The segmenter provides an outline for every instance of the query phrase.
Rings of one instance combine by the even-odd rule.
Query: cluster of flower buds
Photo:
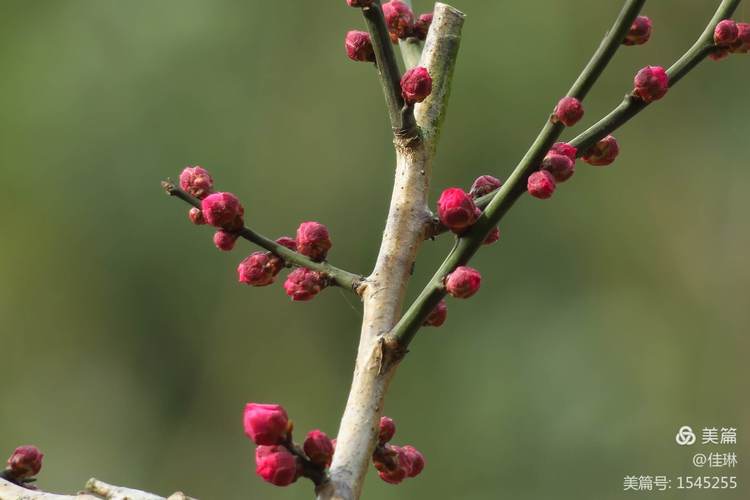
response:
[[[646,16],[637,16],[630,28],[623,42],[624,45],[631,46],[645,44],[650,39],[652,31],[652,22],[650,18]]]
[[[390,35],[391,41],[396,44],[399,39],[406,39],[410,37],[416,38],[420,40],[425,40],[433,19],[433,13],[426,13],[416,17],[410,6],[401,0],[392,0],[382,5],[383,16]],[[373,6],[373,0],[346,0],[348,5],[352,7],[369,8]]]
[[[460,188],[454,187],[445,189],[438,200],[438,216],[440,223],[455,234],[461,235],[474,225],[483,212],[476,204],[476,200],[502,187],[502,181],[490,175],[482,175],[474,181],[468,193]],[[489,245],[499,240],[500,232],[496,226],[485,239],[484,244]]]
[[[43,454],[36,446],[30,445],[24,445],[16,448],[8,459],[6,468],[0,473],[0,477],[12,482],[30,489],[36,489],[32,486],[27,484],[39,473],[42,467]]]
[[[319,430],[314,430],[308,433],[301,448],[292,441],[293,424],[282,406],[275,404],[248,403],[244,409],[243,420],[245,434],[257,445],[255,453],[256,473],[264,480],[277,486],[286,486],[295,482],[299,477],[320,478],[330,465],[334,452],[335,444],[326,434]]]
[[[560,122],[569,127],[573,126],[584,116],[584,109],[581,102],[576,98],[571,96],[567,96],[560,99],[552,115],[552,122]]]
[[[527,190],[531,196],[541,199],[546,199],[551,197],[555,190],[557,183],[564,182],[574,175],[577,149],[568,143],[560,142],[554,144],[545,156],[542,162],[540,170],[535,172],[530,175],[527,181]]]
[[[373,464],[378,471],[379,476],[382,480],[391,484],[398,484],[407,478],[413,478],[420,474],[426,464],[423,455],[412,446],[396,446],[389,443],[395,434],[396,429],[394,421],[385,416],[380,419],[378,442],[372,456]]]
[[[718,23],[714,31],[714,38],[715,48],[708,56],[714,60],[720,60],[726,58],[732,53],[748,53],[750,50],[750,23],[739,23],[730,19],[725,19]]]

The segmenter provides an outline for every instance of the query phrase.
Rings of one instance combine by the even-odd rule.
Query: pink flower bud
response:
[[[384,470],[378,472],[379,477],[384,481],[391,484],[399,484],[406,478],[407,474],[405,469],[400,467],[390,470]]]
[[[714,41],[717,46],[722,47],[728,47],[735,43],[739,36],[739,29],[736,22],[730,19],[725,19],[718,23],[714,31]]]
[[[726,47],[714,47],[708,55],[709,58],[714,61],[720,61],[727,58],[732,52],[730,48]]]
[[[372,5],[373,0],[346,0],[348,5],[352,7],[368,7]]]
[[[385,21],[392,38],[397,38],[404,39],[411,35],[414,23],[414,15],[409,6],[400,0],[392,0],[382,5],[382,9]]]
[[[441,300],[430,313],[427,317],[423,324],[425,326],[439,327],[443,325],[447,318],[447,306],[445,300]]]
[[[652,22],[650,18],[646,16],[638,16],[634,21],[630,28],[630,29],[623,42],[623,44],[629,46],[645,44],[650,38],[652,31]]]
[[[490,175],[483,175],[474,180],[469,192],[470,196],[476,199],[498,189],[502,186],[502,181]]]
[[[322,274],[305,268],[297,268],[289,274],[284,284],[284,288],[287,295],[291,297],[293,301],[306,301],[310,300],[322,290],[326,285],[326,280]]]
[[[280,269],[274,260],[279,258],[268,252],[259,252],[253,253],[240,262],[237,268],[238,277],[238,281],[245,284],[258,287],[270,285],[274,282],[274,278]]]
[[[189,210],[188,215],[191,222],[196,225],[202,225],[207,224],[200,209],[194,207]]]
[[[555,190],[556,186],[554,178],[547,170],[540,170],[533,173],[529,176],[527,183],[527,189],[530,195],[540,199],[546,199],[551,197]]]
[[[367,32],[353,30],[348,32],[345,39],[345,45],[347,56],[352,60],[362,62],[373,62],[376,60],[370,36]]]
[[[634,79],[634,94],[642,99],[644,102],[649,103],[662,98],[667,92],[669,88],[669,78],[663,67],[657,66],[648,66],[641,69],[636,75]]]
[[[276,243],[289,249],[293,251],[297,251],[297,244],[295,239],[287,236],[282,236],[276,240]]]
[[[569,127],[574,125],[584,116],[584,110],[580,101],[574,97],[566,96],[559,101],[554,112],[554,118],[558,121]]]
[[[179,179],[182,190],[200,199],[204,198],[212,192],[213,188],[213,180],[208,171],[199,166],[190,167],[190,165],[182,171]]]
[[[307,256],[314,261],[324,261],[332,245],[327,227],[319,222],[302,222],[297,230],[296,237],[296,241],[297,251]]]
[[[430,26],[433,20],[433,13],[431,12],[429,13],[425,13],[420,15],[415,23],[412,35],[421,40],[425,40],[427,36]]]
[[[556,153],[564,155],[575,161],[577,157],[577,148],[568,143],[562,142],[554,143],[550,151]]]
[[[410,467],[407,472],[407,476],[411,478],[415,477],[421,473],[424,468],[425,462],[423,455],[417,450],[413,446],[407,445],[401,448],[401,449],[407,458],[406,462],[408,462]]]
[[[266,481],[277,486],[287,486],[295,482],[299,476],[299,469],[296,457],[290,453],[287,449],[281,446],[258,446],[255,453],[256,465],[256,474]]]
[[[42,465],[43,455],[38,448],[32,445],[25,445],[16,448],[7,461],[7,469],[9,474],[15,479],[25,479],[30,478],[36,475],[40,472]]]
[[[738,31],[738,38],[736,42],[732,45],[732,52],[739,53],[747,53],[750,49],[750,23],[737,23]]]
[[[232,231],[241,228],[243,224],[244,208],[236,196],[227,192],[217,192],[209,195],[202,200],[201,209],[205,220],[210,225]]]
[[[403,97],[405,102],[410,105],[424,101],[431,93],[432,89],[432,79],[427,69],[423,67],[415,67],[405,72],[400,82]]]
[[[459,266],[445,278],[445,286],[447,293],[456,298],[468,298],[472,296],[479,290],[481,283],[481,275],[477,270],[467,266]]]
[[[379,444],[383,445],[388,442],[394,437],[396,430],[395,422],[391,418],[386,416],[382,416],[379,422]]]
[[[219,230],[214,233],[213,240],[214,244],[219,250],[228,252],[233,249],[239,236],[235,233],[228,232],[223,230]]]
[[[311,462],[322,467],[329,467],[334,453],[334,448],[331,440],[326,434],[319,430],[313,430],[308,433],[303,444],[303,450]]]
[[[259,445],[274,445],[279,444],[286,439],[290,428],[290,422],[287,414],[284,408],[277,404],[270,404],[248,403],[245,407],[243,417],[244,430],[246,435],[255,443]]]
[[[599,141],[587,151],[583,158],[584,161],[594,166],[605,166],[613,163],[619,153],[619,145],[616,139],[611,135],[609,135]]]
[[[498,227],[496,227],[492,229],[483,242],[483,245],[490,245],[498,241],[500,237],[500,231]]]
[[[455,233],[459,233],[464,231],[476,222],[477,218],[477,208],[472,198],[460,188],[447,188],[442,193],[438,201],[438,216],[442,224]]]
[[[542,162],[541,168],[552,174],[556,182],[564,182],[570,178],[575,173],[575,162],[568,156],[550,151],[545,157]]]

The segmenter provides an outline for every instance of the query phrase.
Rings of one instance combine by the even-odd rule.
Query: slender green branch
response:
[[[358,290],[364,279],[363,277],[338,268],[325,262],[316,262],[297,252],[293,251],[258,233],[247,227],[243,227],[238,233],[243,238],[283,258],[286,262],[325,274],[335,284],[359,294]],[[169,181],[162,181],[162,186],[168,195],[176,197],[197,208],[201,208],[201,201],[181,189]]]
[[[407,70],[418,66],[423,52],[423,45],[422,41],[415,37],[411,37],[399,41],[399,45],[403,62],[405,67]]]
[[[371,6],[362,8],[363,13],[370,35],[375,54],[378,71],[385,98],[392,127],[396,136],[417,136],[416,122],[414,118],[413,107],[406,107],[401,93],[400,82],[401,75],[396,60],[395,54],[379,0],[375,0]]]

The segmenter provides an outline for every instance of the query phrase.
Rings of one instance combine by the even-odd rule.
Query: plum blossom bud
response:
[[[246,435],[255,443],[259,445],[274,445],[279,444],[287,438],[290,428],[290,422],[287,414],[284,408],[277,404],[270,404],[248,403],[245,407],[243,417],[244,430]]]
[[[646,16],[637,16],[633,23],[622,44],[629,46],[645,44],[650,38],[652,31],[652,22],[650,18]]]
[[[732,52],[739,53],[747,53],[750,49],[750,23],[737,23],[738,31],[738,38],[736,42],[732,45]]]
[[[202,199],[212,192],[213,186],[213,180],[208,171],[199,166],[187,166],[181,173],[179,179],[182,190],[197,198]]]
[[[709,58],[714,61],[720,61],[727,58],[731,53],[731,49],[727,47],[714,47],[708,55]]]
[[[276,275],[280,269],[274,260],[279,258],[268,252],[259,252],[253,253],[240,262],[237,268],[238,282],[257,287],[266,286],[272,284]]]
[[[642,99],[644,102],[649,103],[662,98],[667,92],[669,88],[669,78],[664,68],[659,66],[648,66],[641,69],[636,75],[634,79],[634,94]]]
[[[481,283],[481,275],[477,270],[467,266],[459,266],[445,278],[445,286],[447,293],[456,298],[468,298],[472,296],[479,290]]]
[[[298,227],[296,235],[296,241],[297,251],[307,256],[314,261],[324,261],[328,252],[332,246],[328,230],[326,226],[317,222],[309,221],[311,222],[304,222]]]
[[[554,119],[569,127],[574,125],[584,116],[584,110],[580,101],[574,97],[566,96],[559,101],[554,112]]]
[[[313,430],[308,433],[303,444],[303,450],[311,462],[322,467],[328,467],[331,463],[334,452],[334,448],[331,440],[326,434],[319,430]]]
[[[447,188],[442,193],[438,201],[438,215],[440,222],[450,230],[456,233],[462,232],[468,228],[476,222],[478,215],[478,210],[472,198],[460,188]]]
[[[503,182],[491,175],[483,175],[474,180],[469,192],[470,196],[476,199],[485,195],[501,187]]]
[[[527,183],[527,189],[530,195],[540,199],[546,199],[551,197],[555,190],[556,186],[554,178],[547,170],[540,170],[533,173],[529,176]]]
[[[203,216],[207,223],[213,226],[231,231],[241,228],[243,224],[244,208],[237,197],[231,193],[225,192],[217,192],[209,195],[202,200],[201,207]]]
[[[570,178],[575,173],[575,162],[568,156],[551,151],[545,156],[542,162],[541,168],[549,172],[554,178],[556,182],[564,182]]]
[[[736,22],[730,19],[725,19],[718,23],[714,31],[714,41],[717,46],[722,47],[728,47],[735,43],[739,36],[739,29]]]
[[[379,423],[379,436],[378,434],[379,444],[382,445],[390,441],[394,437],[396,430],[395,422],[391,418],[386,416],[381,416]]]
[[[287,295],[291,297],[293,301],[306,301],[310,300],[322,290],[326,285],[326,279],[322,274],[305,268],[297,268],[289,274],[284,284],[284,288]]]
[[[386,24],[391,35],[391,38],[404,39],[411,35],[414,24],[414,15],[410,7],[401,0],[392,0],[382,5],[382,9]]]
[[[346,0],[348,5],[352,7],[368,7],[372,5],[373,0]]]
[[[564,155],[575,161],[577,156],[577,148],[568,143],[562,142],[558,142],[553,144],[552,148],[549,150],[552,152]]]
[[[429,13],[425,13],[420,15],[415,23],[412,35],[421,40],[425,40],[427,36],[430,26],[433,20],[433,13],[431,12]]]
[[[373,463],[375,467],[379,472],[379,477],[386,482],[393,484],[398,484],[404,480],[411,469],[410,456],[399,447],[386,444],[377,446],[373,454]]]
[[[255,453],[256,465],[256,474],[266,481],[277,486],[287,486],[295,482],[299,476],[299,469],[296,457],[290,453],[287,449],[281,446],[258,446]]]
[[[439,327],[443,325],[447,318],[447,306],[445,300],[441,300],[430,313],[425,320],[423,324],[425,326]]]
[[[288,236],[282,236],[276,240],[276,243],[289,249],[293,251],[297,251],[297,244],[295,239]]]
[[[432,89],[432,79],[427,69],[419,66],[406,71],[400,81],[401,90],[405,102],[410,105],[424,101],[431,93]]]
[[[405,469],[401,467],[397,467],[391,470],[383,470],[378,472],[379,477],[384,481],[391,484],[399,484],[406,478],[407,474]]]
[[[228,252],[233,249],[239,236],[235,233],[228,232],[223,230],[219,230],[214,233],[213,240],[214,244],[219,250]]]
[[[194,207],[189,210],[188,215],[189,219],[193,224],[198,225],[202,225],[207,224],[200,209]]]
[[[43,455],[38,448],[32,445],[26,445],[17,447],[7,461],[7,472],[15,479],[25,479],[30,478],[36,475],[40,472],[42,465]]]
[[[500,231],[498,227],[496,227],[492,229],[483,242],[483,245],[490,245],[498,241],[500,237]]]
[[[407,458],[406,462],[410,463],[409,464],[409,469],[407,472],[407,476],[411,478],[418,476],[424,468],[425,462],[423,455],[417,450],[413,446],[407,445],[400,448]]]
[[[613,163],[619,153],[619,145],[616,139],[612,135],[608,135],[599,141],[587,151],[583,158],[584,161],[594,166],[605,166]]]
[[[351,60],[363,62],[373,62],[376,60],[370,36],[367,32],[353,30],[347,33],[345,39],[345,46],[347,55]]]

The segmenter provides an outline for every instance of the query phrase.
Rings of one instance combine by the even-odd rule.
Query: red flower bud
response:
[[[415,23],[412,35],[421,40],[425,40],[429,30],[429,28],[433,20],[433,13],[431,12],[429,13],[425,13],[420,15]]]
[[[319,430],[313,430],[308,433],[303,444],[303,450],[311,462],[322,467],[329,467],[334,453],[334,448],[331,440],[326,434]]]
[[[282,236],[276,240],[276,243],[289,249],[293,251],[297,251],[297,244],[295,239],[287,236]]]
[[[415,477],[421,473],[424,468],[425,462],[423,455],[417,450],[413,446],[407,445],[401,448],[402,451],[407,458],[406,462],[410,463],[409,464],[409,469],[407,472],[407,477]]]
[[[214,244],[219,250],[228,252],[233,249],[238,238],[238,234],[229,232],[223,230],[219,230],[214,233],[213,240]]]
[[[202,199],[212,192],[213,186],[213,180],[208,171],[199,166],[188,166],[181,173],[179,179],[182,190],[197,198]]]
[[[630,29],[623,42],[623,44],[629,46],[645,44],[650,38],[652,31],[652,22],[648,16],[638,16],[634,21],[630,28]]]
[[[194,207],[189,210],[188,215],[191,222],[196,225],[202,225],[207,224],[200,209]]]
[[[376,60],[370,36],[367,32],[353,30],[348,32],[345,39],[345,45],[347,56],[354,61],[367,62],[373,62]]]
[[[283,407],[277,404],[270,404],[248,403],[245,407],[243,417],[244,430],[246,435],[255,443],[259,445],[274,445],[279,444],[287,438],[290,424],[287,413]]]
[[[552,148],[549,150],[552,152],[564,155],[575,161],[577,156],[577,148],[568,143],[562,142],[558,142],[553,144]]]
[[[570,178],[575,172],[575,162],[568,156],[550,151],[545,157],[542,162],[541,168],[549,172],[554,178],[556,182],[564,182]]]
[[[459,266],[445,278],[445,286],[447,293],[456,298],[468,298],[472,296],[479,290],[481,283],[481,275],[477,270],[467,266]]]
[[[527,183],[527,189],[530,195],[540,199],[546,199],[551,197],[555,190],[556,184],[553,176],[547,170],[540,170],[533,173],[529,176]]]
[[[425,326],[439,327],[443,325],[447,318],[447,306],[445,301],[441,300],[430,313],[425,320],[423,324]]]
[[[717,46],[722,47],[728,47],[735,43],[739,36],[739,29],[736,22],[730,19],[725,19],[718,23],[714,31],[714,41]]]
[[[602,139],[589,149],[584,156],[583,160],[593,166],[605,166],[613,163],[619,153],[619,145],[616,139],[611,134]]]
[[[379,477],[384,481],[391,484],[399,484],[406,478],[407,474],[405,469],[400,467],[390,470],[384,470],[378,472]]]
[[[474,180],[469,193],[473,198],[478,198],[488,194],[493,191],[500,188],[502,185],[502,181],[490,175],[483,175]]]
[[[209,195],[202,200],[201,207],[203,216],[207,223],[213,226],[231,231],[236,230],[241,228],[243,224],[244,209],[237,197],[230,193],[226,192],[217,192]]]
[[[396,430],[395,422],[391,418],[386,416],[382,416],[379,422],[379,444],[383,445],[388,442],[394,437]]]
[[[494,227],[487,236],[483,242],[483,245],[490,245],[498,241],[500,237],[500,231],[498,227]]]
[[[24,445],[16,448],[7,461],[7,472],[15,479],[25,479],[30,478],[36,475],[40,472],[42,465],[43,455],[38,448],[32,445]]]
[[[414,23],[414,15],[409,6],[400,0],[392,0],[382,5],[382,9],[385,21],[392,38],[397,38],[404,39],[411,35]]]
[[[456,233],[462,232],[475,223],[478,217],[477,208],[472,198],[460,188],[447,188],[442,193],[438,201],[438,215],[440,222],[450,230]]]
[[[574,97],[566,96],[559,101],[554,112],[554,118],[558,121],[569,127],[574,125],[584,116],[584,110],[580,101]]]
[[[405,102],[410,105],[424,101],[431,93],[432,89],[432,79],[427,69],[423,67],[415,67],[405,72],[400,82],[403,97]]]
[[[738,31],[738,37],[737,41],[733,44],[731,50],[736,53],[747,53],[750,49],[750,23],[737,23]]]
[[[269,285],[273,283],[275,275],[281,270],[276,261],[280,259],[269,252],[259,252],[253,253],[240,262],[237,268],[238,277],[238,281],[247,285],[260,287]],[[283,259],[281,262],[283,268]]]
[[[287,449],[281,446],[258,446],[255,453],[256,465],[256,474],[266,481],[277,486],[287,486],[295,482],[299,476],[299,469],[296,457],[290,453]]]
[[[641,69],[636,75],[634,79],[634,94],[647,103],[660,99],[665,96],[669,88],[669,78],[663,67],[657,66],[648,66]]]
[[[326,281],[323,275],[317,272],[304,268],[297,268],[289,274],[284,284],[284,288],[287,295],[291,297],[293,301],[306,301],[310,300],[326,286]]]
[[[346,0],[348,5],[352,7],[368,7],[372,5],[373,0]]]
[[[708,55],[709,58],[714,61],[720,61],[727,58],[732,52],[730,48],[724,47],[714,47]]]
[[[326,256],[332,245],[327,227],[317,222],[303,222],[297,230],[296,237],[296,241],[297,251],[307,256],[314,261],[321,261],[325,260]]]

